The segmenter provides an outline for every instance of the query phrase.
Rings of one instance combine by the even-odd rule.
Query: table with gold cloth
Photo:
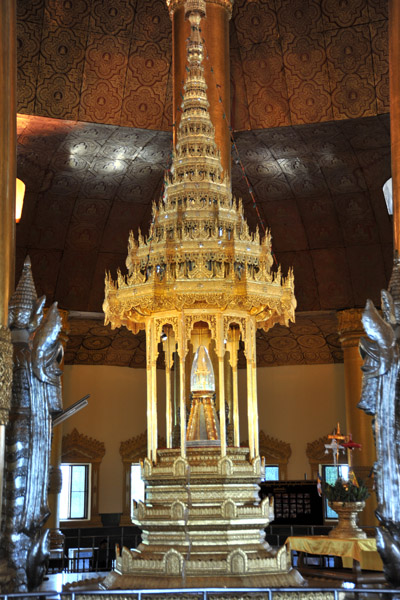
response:
[[[376,538],[357,539],[355,538],[341,539],[333,538],[326,536],[289,536],[285,542],[291,550],[295,550],[299,552],[318,555],[338,556],[342,558],[343,567],[347,568],[358,567],[357,562],[362,570],[366,570],[383,571],[382,561],[376,547]]]

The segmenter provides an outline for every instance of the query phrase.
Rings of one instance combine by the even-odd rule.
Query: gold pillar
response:
[[[239,413],[238,390],[238,375],[237,360],[236,363],[232,368],[232,374],[233,396],[233,404],[234,426],[234,446],[239,448],[240,444],[240,434]]]
[[[233,430],[234,436],[234,447],[240,447],[239,418],[238,386],[238,356],[240,335],[235,328],[229,330],[229,335],[227,344],[227,348],[229,351],[229,360],[232,370],[232,392],[233,390],[232,407]]]
[[[254,458],[255,454],[254,449],[254,433],[253,429],[254,425],[253,416],[252,390],[252,378],[251,365],[249,360],[247,360],[247,397],[248,419],[248,429],[249,447],[250,461]]]
[[[157,461],[158,434],[158,425],[157,402],[157,361],[152,359],[151,368],[152,392],[152,455],[152,459],[155,464]]]
[[[246,366],[247,376],[247,403],[248,429],[249,449],[250,461],[255,457],[254,434],[254,413],[253,388],[252,355],[253,357],[252,348],[252,342],[250,330],[250,319],[247,318],[246,336],[245,345]]]
[[[400,5],[398,0],[389,0],[389,74],[390,96],[390,125],[391,147],[391,162],[393,197],[393,216],[394,238],[394,250],[400,253],[400,175],[399,171],[400,159],[400,133],[399,129],[400,121],[400,38],[399,34],[400,28]]]
[[[252,356],[251,360],[252,382],[252,391],[253,413],[253,424],[254,446],[254,456],[259,456],[259,434],[258,411],[257,384],[256,352],[256,327],[255,322],[251,328],[251,338]]]
[[[363,445],[361,451],[355,449],[352,454],[352,461],[355,474],[367,483],[367,479],[376,458],[372,429],[372,417],[357,407],[361,396],[362,374],[361,368],[363,363],[359,350],[359,339],[365,334],[361,320],[363,309],[349,309],[338,313],[339,334],[344,356],[345,400],[346,410],[346,434],[352,434],[353,440]],[[359,519],[360,524],[373,526],[377,524],[374,512],[376,508],[376,499],[373,492],[371,496],[367,501],[366,507]]]
[[[4,467],[5,437],[5,427],[8,420],[11,399],[12,385],[13,348],[11,342],[10,332],[8,328],[8,306],[10,294],[14,286],[15,222],[14,224],[15,206],[16,174],[16,13],[15,0],[4,0],[1,5],[0,16],[0,68],[2,89],[0,96],[0,272],[0,518],[1,514]]]
[[[228,409],[227,413],[229,420],[229,425],[228,422],[226,426],[227,434],[227,446],[233,446],[233,400],[232,377],[232,369],[229,360],[228,353],[225,351],[224,360],[224,369],[225,391],[225,398]],[[228,349],[225,343],[225,350]]]
[[[151,455],[153,463],[157,463],[158,432],[157,396],[157,369],[158,347],[158,341],[155,321],[152,317],[150,320],[150,354],[151,358],[150,365],[151,394],[150,398],[151,409],[151,421],[147,421],[151,426]]]
[[[231,172],[230,137],[230,70],[229,47],[229,22],[232,10],[232,0],[206,0],[206,17],[202,22],[202,35],[205,41],[205,55],[204,66],[205,77],[208,89],[209,110],[212,122],[215,128],[215,139],[221,152],[221,161],[224,171],[230,177]],[[184,0],[167,0],[172,22],[172,37],[173,41],[172,70],[174,84],[173,93],[173,115],[175,115],[174,146],[176,141],[175,136],[176,129],[180,119],[180,106],[182,101],[183,83],[186,77],[186,63],[187,59],[186,42],[190,32],[190,23],[185,21],[184,8]],[[208,54],[209,60],[205,59]]]
[[[4,327],[8,326],[8,306],[10,294],[14,288],[15,223],[16,162],[16,15],[15,0],[3,0],[0,15],[0,56],[1,82],[2,88],[0,98],[0,236],[0,325]]]
[[[178,410],[180,399],[180,364],[179,355],[177,350],[175,350],[174,371],[174,417],[173,415],[174,420],[173,423],[174,427],[179,424],[178,415]]]
[[[153,437],[152,436],[153,432],[152,427],[153,418],[152,411],[152,384],[151,361],[151,356],[152,346],[151,344],[152,328],[151,320],[149,318],[146,323],[146,359],[147,393],[147,456],[149,460],[152,460]]]
[[[186,416],[185,383],[185,357],[180,355],[180,436],[181,456],[184,457],[186,456]]]
[[[225,362],[224,325],[223,315],[221,314],[217,316],[217,333],[215,342],[216,344],[216,353],[218,360],[218,386],[219,408],[220,433],[221,443],[221,456],[226,456],[226,424],[225,401]]]
[[[171,391],[171,369],[169,365],[166,365],[165,369],[166,379],[166,448],[172,448],[172,414]]]
[[[171,330],[169,331],[167,340],[163,342],[163,347],[165,355],[166,388],[166,440],[167,448],[172,448],[173,412],[171,386],[171,371],[173,363],[173,355],[175,347],[175,338]]]
[[[254,455],[255,457],[259,456],[259,432],[258,413],[257,390],[257,373],[255,361],[254,359],[251,364],[252,376],[252,390],[253,412],[253,424],[254,446]]]
[[[219,373],[219,414],[220,426],[221,448],[221,456],[226,456],[226,424],[225,401],[225,396],[224,365],[224,359],[223,355],[218,357]]]
[[[185,320],[184,314],[182,313],[178,326],[178,347],[179,363],[180,367],[179,372],[179,388],[180,394],[179,398],[180,416],[180,442],[181,456],[185,458],[186,456],[186,389],[185,372],[186,374],[185,364],[187,352],[187,342]]]

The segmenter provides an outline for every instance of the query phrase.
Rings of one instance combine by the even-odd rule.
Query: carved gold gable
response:
[[[104,443],[96,440],[78,432],[76,428],[69,434],[63,436],[62,443],[62,462],[77,462],[81,461],[94,463],[95,462],[100,462],[104,456],[105,452],[105,447]]]

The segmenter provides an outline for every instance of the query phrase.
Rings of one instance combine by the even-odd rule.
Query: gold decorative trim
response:
[[[366,335],[364,329],[361,319],[363,311],[363,309],[349,309],[337,313],[338,324],[339,340],[341,342],[342,348],[346,348],[358,346],[359,342],[361,336]]]
[[[64,463],[90,463],[92,467],[91,470],[91,496],[90,519],[79,521],[79,527],[101,526],[102,524],[98,508],[99,472],[100,468],[100,464],[105,453],[105,447],[104,443],[79,433],[76,428],[69,434],[63,436],[61,461]],[[77,521],[62,521],[62,527],[76,527]]]
[[[224,338],[228,338],[228,333],[231,325],[238,325],[239,327],[240,333],[243,337],[243,339],[246,339],[247,331],[247,321],[245,317],[239,316],[224,315]]]
[[[62,462],[79,462],[83,461],[92,463],[96,462],[100,463],[105,453],[105,447],[104,443],[79,433],[75,427],[70,434],[63,436],[62,443]]]
[[[6,425],[8,421],[12,392],[13,366],[13,346],[11,342],[11,333],[8,327],[0,326],[0,425]]]
[[[316,480],[319,473],[319,464],[333,464],[333,459],[332,452],[326,452],[325,445],[331,442],[327,435],[314,441],[307,444],[306,453],[311,469],[311,479]],[[346,464],[346,456],[339,453],[339,463]]]
[[[211,338],[216,340],[217,334],[217,320],[216,315],[203,312],[205,313],[198,315],[191,315],[185,316],[185,322],[186,336],[189,337],[193,330],[196,323],[201,322],[206,322],[210,330]]]
[[[120,443],[120,454],[123,461],[134,462],[138,462],[144,459],[147,454],[147,429],[144,432],[125,441]]]
[[[155,318],[155,336],[157,340],[160,339],[161,334],[163,329],[163,327],[170,326],[176,339],[178,336],[178,330],[179,332],[178,323],[178,317],[174,316],[163,316],[165,317]]]

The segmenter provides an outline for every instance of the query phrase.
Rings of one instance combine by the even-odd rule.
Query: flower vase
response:
[[[342,539],[347,538],[355,538],[362,539],[367,537],[366,533],[357,526],[358,513],[362,512],[365,506],[365,502],[363,501],[354,502],[330,501],[329,505],[338,515],[338,525],[329,532],[329,537]]]

